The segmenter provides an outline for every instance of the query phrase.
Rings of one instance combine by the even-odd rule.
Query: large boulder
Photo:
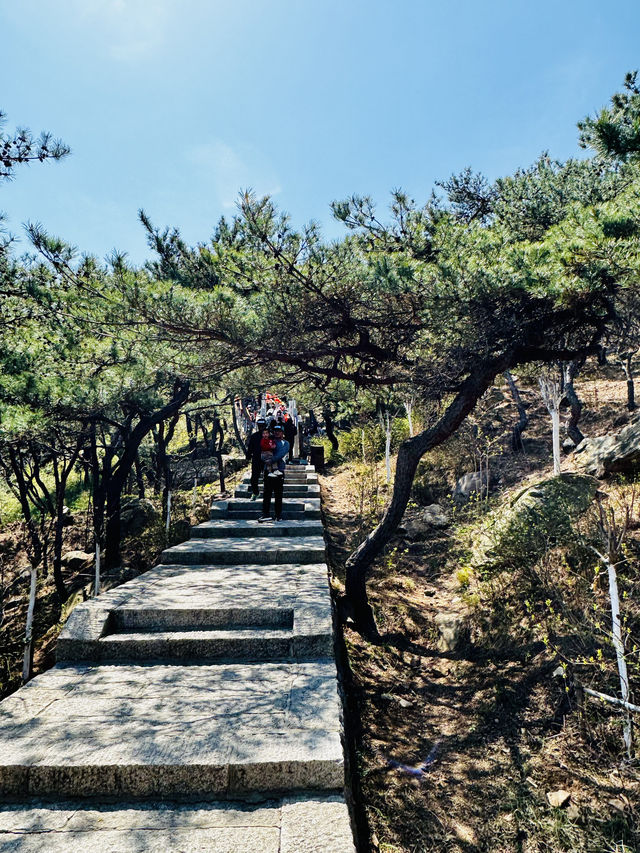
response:
[[[487,471],[476,472],[468,472],[458,479],[454,488],[452,495],[454,502],[459,505],[463,504],[469,500],[474,495],[479,493],[486,494],[487,490]],[[489,489],[493,485],[494,481],[490,473],[489,476]]]
[[[127,499],[122,502],[120,513],[121,531],[123,536],[137,536],[147,527],[155,521],[156,521],[159,515],[153,503],[149,500],[145,498],[137,498],[133,497]]]
[[[90,567],[94,561],[94,555],[95,554],[79,550],[65,552],[61,557],[61,565],[72,572],[80,571]]]
[[[534,564],[551,544],[558,543],[572,535],[574,522],[591,504],[597,492],[598,482],[594,477],[573,473],[564,473],[521,490],[506,505],[502,504],[484,520],[482,529],[475,535],[473,551],[473,564],[487,568],[514,568]]]
[[[586,438],[579,444],[574,453],[576,464],[586,473],[601,478],[613,473],[622,473],[632,475],[640,471],[640,417],[635,417],[634,420],[617,433],[593,438]]]

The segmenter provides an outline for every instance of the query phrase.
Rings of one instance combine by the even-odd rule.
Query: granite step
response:
[[[320,487],[317,485],[288,485],[286,479],[283,488],[283,497],[320,497]],[[246,498],[251,496],[251,491],[248,484],[242,484],[234,490],[234,498]],[[263,491],[261,486],[260,491],[261,496]]]
[[[242,520],[257,519],[262,516],[262,511],[261,502],[254,502],[254,508],[248,507],[246,509],[229,511],[225,514],[224,518],[231,520]],[[282,516],[284,521],[298,520],[299,521],[309,519],[309,515],[303,510],[297,512],[288,510],[283,510]],[[316,518],[312,513],[311,518]],[[320,518],[319,512],[316,517]],[[216,515],[215,518],[221,517]]]
[[[262,499],[239,498],[226,501],[217,501],[212,505],[210,513],[211,519],[246,519],[257,518],[262,515]],[[321,518],[320,503],[319,498],[305,498],[301,500],[284,499],[283,504],[283,510],[282,515],[284,520],[317,520]]]
[[[261,508],[258,508],[250,519],[240,519],[236,518],[223,520],[216,519],[205,522],[191,528],[191,535],[195,538],[225,538],[242,537],[249,538],[269,536],[290,537],[316,535],[320,537],[323,533],[323,527],[320,520],[297,519],[287,519],[277,524],[264,524],[258,523],[257,518],[261,513]]]
[[[318,483],[318,479],[316,474],[301,475],[293,474],[286,470],[285,475],[285,482],[298,485],[314,485]],[[242,480],[243,483],[250,483],[251,478],[250,475],[245,475]],[[262,474],[259,479],[259,482],[262,483],[264,478]]]
[[[343,794],[301,794],[247,803],[220,801],[183,802],[174,800],[105,803],[93,800],[62,800],[52,804],[44,801],[9,803],[0,803],[0,853],[140,853],[164,853],[170,851],[220,853],[341,853],[356,853],[352,842],[348,809]]]
[[[100,639],[96,659],[103,661],[163,660],[179,659],[188,661],[219,660],[246,661],[287,660],[297,657],[291,629],[276,629],[261,627],[206,630],[160,631],[121,633],[106,636]]]
[[[0,794],[4,796],[117,797],[122,801],[130,797],[200,796],[237,798],[258,792],[292,792],[308,790],[342,790],[344,783],[340,709],[334,660],[316,660],[311,662],[172,665],[168,663],[104,665],[57,665],[0,704]]]
[[[276,607],[271,604],[248,607],[208,607],[204,608],[167,606],[161,607],[138,606],[125,604],[112,611],[109,621],[108,629],[110,634],[144,631],[191,631],[230,630],[236,628],[292,628],[294,615],[292,607]]]
[[[267,636],[261,628],[289,630],[287,635],[267,637],[279,659],[333,656],[333,631],[330,596],[327,581],[328,568],[325,562],[300,564],[293,563],[208,565],[183,564],[161,565],[110,591],[75,606],[58,640],[56,652],[58,661],[96,661],[132,659],[154,659],[162,656],[179,657],[246,659],[255,654],[262,660],[264,652],[256,653],[255,646]],[[155,636],[129,638],[129,645],[118,637],[122,634],[150,634]],[[195,636],[204,630],[224,633]],[[160,637],[164,633],[178,636]],[[286,648],[282,638],[288,638]]]
[[[296,563],[303,564],[325,561],[325,543],[322,536],[270,536],[266,533],[262,536],[257,536],[250,539],[241,538],[209,539],[193,539],[167,549],[162,554],[162,563],[197,565],[231,565],[244,562],[272,564],[279,563]]]

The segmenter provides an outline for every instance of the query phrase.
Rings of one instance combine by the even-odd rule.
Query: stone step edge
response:
[[[292,759],[283,758],[279,761],[254,761],[208,762],[177,764],[149,763],[38,765],[8,764],[0,765],[0,794],[15,797],[22,795],[32,797],[45,796],[90,798],[116,795],[120,800],[125,796],[135,798],[182,795],[236,798],[256,793],[273,794],[319,790],[324,791],[344,791],[344,763],[339,735],[334,738],[328,733],[328,740],[332,742],[333,754],[324,758]]]

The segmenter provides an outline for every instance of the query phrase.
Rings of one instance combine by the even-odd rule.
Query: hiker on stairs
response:
[[[251,500],[256,500],[259,494],[259,480],[264,464],[261,457],[261,444],[262,432],[266,426],[266,421],[264,417],[259,417],[256,422],[256,430],[250,437],[247,444],[246,456],[247,461],[251,460],[251,477],[250,481],[251,495]]]
[[[261,522],[271,522],[270,508],[272,493],[274,497],[275,522],[282,521],[282,505],[283,499],[285,466],[284,457],[289,453],[290,445],[284,438],[284,428],[280,425],[274,425],[273,432],[276,446],[273,454],[272,461],[277,464],[278,470],[283,473],[281,477],[270,477],[265,474],[263,482],[264,488],[264,493],[262,511],[262,517],[257,520]]]

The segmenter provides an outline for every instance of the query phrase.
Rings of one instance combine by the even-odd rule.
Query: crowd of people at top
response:
[[[282,508],[285,467],[285,459],[293,457],[295,439],[298,431],[294,406],[289,407],[276,396],[268,393],[256,404],[253,400],[241,401],[246,427],[254,430],[248,439],[246,457],[251,463],[251,500],[256,501],[259,495],[259,479],[263,475],[263,507],[260,522],[271,521],[270,508],[272,495],[274,499],[275,522],[282,521]]]

